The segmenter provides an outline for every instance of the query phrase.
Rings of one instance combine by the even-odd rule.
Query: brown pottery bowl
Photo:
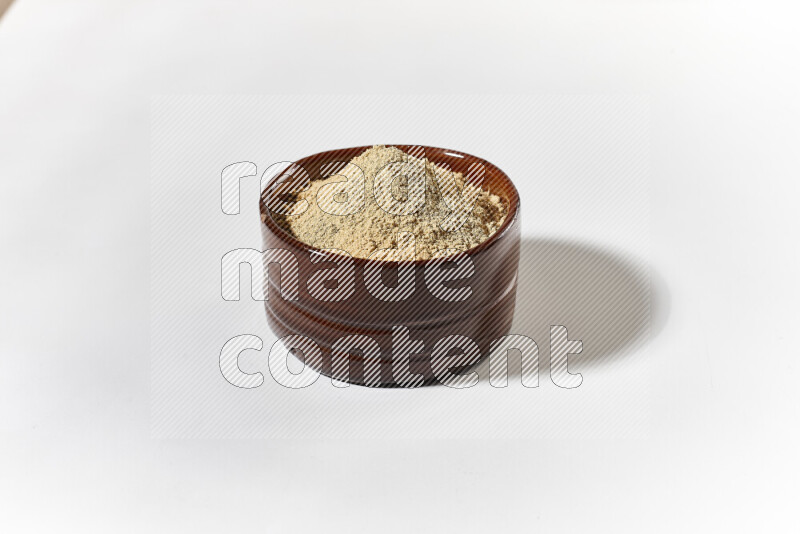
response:
[[[500,229],[486,241],[465,252],[474,264],[474,272],[468,279],[446,282],[447,287],[470,286],[471,294],[467,300],[452,302],[436,297],[425,283],[425,269],[432,260],[413,261],[415,289],[405,300],[386,302],[375,297],[368,291],[363,270],[371,264],[382,264],[384,282],[391,284],[391,270],[397,271],[397,263],[359,258],[348,259],[355,264],[354,290],[348,299],[327,302],[312,297],[306,283],[315,272],[335,264],[328,262],[311,262],[312,255],[320,254],[321,250],[298,240],[276,222],[269,208],[274,206],[272,195],[282,195],[277,181],[286,178],[287,171],[274,177],[263,189],[260,197],[261,227],[264,248],[289,250],[296,258],[299,271],[299,292],[296,299],[283,298],[280,285],[287,269],[272,264],[264,266],[268,296],[265,305],[269,326],[279,336],[305,336],[321,349],[313,355],[302,353],[305,364],[326,375],[355,384],[375,386],[396,386],[409,384],[395,378],[394,366],[400,347],[393,347],[393,328],[403,327],[412,340],[420,340],[424,345],[407,358],[409,372],[419,378],[414,384],[437,382],[437,369],[431,365],[431,351],[439,340],[455,335],[471,338],[480,349],[480,358],[488,355],[491,342],[509,333],[515,306],[520,240],[519,195],[509,177],[500,169],[487,161],[463,152],[426,146],[424,157],[436,164],[446,164],[454,171],[466,174],[471,164],[480,162],[485,168],[483,188],[501,197],[508,207],[508,214]],[[311,180],[317,180],[336,163],[348,161],[370,147],[362,146],[318,153],[299,160],[290,169],[303,169]],[[380,348],[379,356],[372,355],[371,366],[366,365],[364,351],[354,350],[332,359],[332,348],[338,339],[356,334],[373,338]],[[450,368],[454,372],[462,372],[475,362]],[[412,145],[393,145],[407,153]],[[348,365],[344,375],[341,371],[342,357]]]

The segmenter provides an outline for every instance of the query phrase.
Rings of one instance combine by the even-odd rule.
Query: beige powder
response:
[[[430,259],[442,251],[465,251],[485,241],[501,227],[509,209],[500,197],[474,185],[472,181],[422,158],[409,155],[397,148],[378,145],[364,151],[333,176],[311,182],[311,187],[293,197],[305,210],[296,215],[274,215],[275,221],[301,241],[319,248],[343,250],[358,258],[376,257],[386,259]],[[406,250],[401,257],[382,256],[376,251],[397,248]],[[409,175],[413,186],[409,186]],[[413,243],[414,249],[407,248]]]

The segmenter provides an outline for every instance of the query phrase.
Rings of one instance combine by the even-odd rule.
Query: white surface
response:
[[[650,235],[649,129],[646,97],[521,96],[328,96],[157,97],[152,110],[151,308],[153,428],[155,437],[370,438],[537,438],[649,436],[650,383],[656,370],[646,346],[642,346],[649,310],[647,293]],[[418,144],[459,148],[497,163],[515,180],[520,196],[522,234],[517,306],[512,333],[531,337],[540,346],[540,389],[522,388],[515,358],[508,389],[491,388],[486,364],[479,372],[484,381],[467,390],[436,388],[373,391],[363,388],[338,389],[325,377],[300,392],[283,386],[267,356],[277,340],[266,324],[263,302],[250,299],[250,268],[243,268],[239,302],[221,299],[220,259],[228,252],[239,248],[263,249],[258,205],[260,177],[272,164],[335,147],[358,146],[386,139],[412,139]],[[565,325],[571,338],[583,341],[583,353],[570,358],[570,371],[586,376],[580,388],[566,392],[549,379],[550,325]],[[264,341],[262,351],[242,352],[238,365],[247,373],[261,372],[266,382],[255,390],[238,389],[221,378],[220,351],[229,338],[254,334]],[[257,163],[258,175],[240,180],[240,214],[226,216],[220,209],[220,175],[223,168],[243,159]],[[651,301],[658,315],[668,313],[668,289]],[[492,278],[492,273],[477,272],[471,283]],[[251,277],[258,282],[264,277],[258,261]]]
[[[547,3],[521,8],[502,2],[449,5],[328,3],[291,5],[139,2],[49,2],[18,0],[0,22],[0,169],[3,179],[0,239],[4,250],[0,390],[0,523],[6,531],[113,530],[329,529],[406,531],[423,527],[477,531],[515,526],[560,531],[785,530],[796,529],[798,369],[792,337],[798,323],[797,182],[798,101],[796,11],[791,2]],[[150,95],[168,93],[441,93],[448,92],[648,94],[651,102],[652,261],[670,294],[668,322],[647,348],[653,375],[646,437],[449,440],[153,440],[150,435],[149,258]]]

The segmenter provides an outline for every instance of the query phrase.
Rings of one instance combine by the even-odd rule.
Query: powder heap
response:
[[[335,174],[326,178],[314,180],[307,189],[293,196],[293,200],[301,202],[305,209],[300,214],[274,215],[274,220],[301,241],[319,248],[345,250],[354,257],[398,260],[429,259],[444,251],[465,251],[485,241],[500,228],[509,210],[503,200],[463,176],[424,158],[408,154],[397,148],[378,145],[364,151]],[[407,253],[401,258],[380,255],[379,250],[401,248],[409,244],[409,232],[413,237],[413,258]],[[407,209],[412,203],[418,207],[409,214]]]

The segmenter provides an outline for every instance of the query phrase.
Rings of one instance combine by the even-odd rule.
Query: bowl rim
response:
[[[266,215],[265,219],[260,218],[261,224],[267,228],[282,241],[311,254],[321,254],[341,256],[345,260],[348,256],[356,265],[395,264],[401,263],[405,265],[423,266],[433,261],[442,262],[447,262],[463,254],[472,256],[490,247],[507,233],[511,226],[517,222],[520,206],[520,199],[518,191],[514,183],[508,175],[496,165],[482,158],[459,150],[416,144],[383,144],[382,146],[395,147],[407,153],[404,148],[413,147],[420,147],[425,150],[429,149],[475,160],[490,168],[506,181],[509,186],[508,190],[513,198],[509,199],[509,210],[500,228],[486,240],[471,248],[454,254],[433,258],[399,262],[390,260],[383,260],[364,258],[351,255],[347,256],[336,253],[326,252],[320,248],[301,241],[274,221],[264,202],[265,193],[276,180],[283,176],[282,171],[277,173],[264,185],[260,187],[259,198],[259,215]],[[302,157],[293,162],[287,162],[302,167],[304,162],[322,156],[339,152],[346,152],[356,150],[366,150],[377,145],[364,145],[323,151]]]

